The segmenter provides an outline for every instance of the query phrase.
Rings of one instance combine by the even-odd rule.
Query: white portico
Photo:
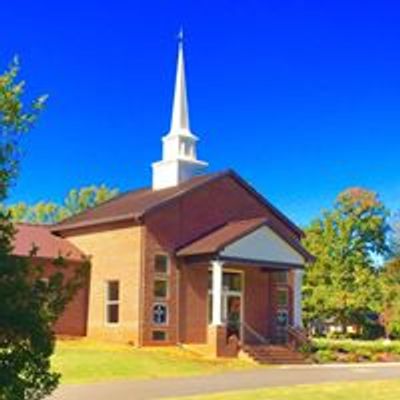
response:
[[[267,331],[276,338],[285,336],[289,327],[302,328],[301,303],[301,286],[304,265],[310,260],[310,255],[296,242],[282,236],[266,218],[257,219],[237,221],[228,224],[182,249],[178,254],[189,262],[195,260],[208,259],[211,286],[209,290],[211,303],[209,307],[211,311],[210,326],[215,328],[222,327],[227,331],[228,336],[233,333],[242,340],[247,336],[242,333],[245,328],[252,335],[267,337]],[[253,329],[251,321],[257,320],[257,326],[262,329]],[[253,297],[254,306],[249,306],[248,299]],[[281,276],[280,281],[275,281],[275,276]],[[231,288],[232,279],[236,282]],[[253,296],[252,291],[258,293]]]

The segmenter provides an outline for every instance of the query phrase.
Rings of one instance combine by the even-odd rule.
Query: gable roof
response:
[[[81,213],[66,219],[60,223],[53,226],[52,231],[56,233],[61,233],[68,230],[122,221],[139,221],[147,214],[204,185],[222,178],[229,176],[234,179],[237,183],[254,196],[279,219],[287,225],[300,236],[304,235],[302,230],[298,227],[267,200],[242,178],[232,170],[228,170],[222,172],[203,175],[198,176],[177,186],[160,190],[154,190],[150,188],[145,188],[124,193],[93,208],[86,210]]]
[[[263,226],[267,226],[297,252],[308,262],[312,262],[314,258],[301,244],[300,242],[278,232],[272,223],[266,218],[256,218],[254,219],[242,220],[230,222],[186,246],[180,249],[177,253],[178,256],[185,257],[216,254],[222,251],[228,246],[251,234]]]
[[[50,259],[54,259],[61,256],[67,260],[76,261],[82,261],[85,256],[79,249],[66,239],[60,237],[53,234],[48,226],[41,225],[17,224],[16,227],[16,233],[14,237],[13,248],[13,255],[27,257],[31,255],[33,248],[38,248],[35,257]]]
[[[95,207],[86,210],[76,215],[70,217],[57,224],[53,225],[52,230],[55,232],[61,232],[65,230],[116,222],[131,220],[139,220],[150,210],[186,193],[193,189],[218,177],[221,174],[209,174],[196,177],[175,187],[158,190],[154,190],[150,188],[144,188],[126,192],[107,201]]]

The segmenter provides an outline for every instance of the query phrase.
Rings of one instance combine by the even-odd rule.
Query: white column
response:
[[[303,326],[302,321],[302,284],[304,271],[301,269],[297,269],[295,270],[294,271],[294,326],[300,328],[304,327]]]
[[[211,264],[212,264],[212,325],[217,326],[222,324],[222,289],[223,267],[223,262],[218,260],[214,260]]]

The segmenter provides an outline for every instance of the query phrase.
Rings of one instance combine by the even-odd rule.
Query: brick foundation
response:
[[[237,357],[239,352],[239,342],[236,337],[232,337],[227,340],[227,333],[226,326],[222,325],[216,326],[211,325],[208,327],[207,342],[210,354],[215,357],[226,357],[228,358]]]

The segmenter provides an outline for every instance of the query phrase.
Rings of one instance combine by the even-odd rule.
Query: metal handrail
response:
[[[244,321],[240,322],[240,324],[241,325],[242,325],[244,329],[248,331],[254,336],[263,344],[269,344],[269,340],[267,339],[258,332]],[[244,341],[244,338],[243,339]]]
[[[297,348],[309,343],[311,341],[310,340],[306,334],[299,328],[295,328],[294,326],[289,325],[287,328],[288,335],[292,338],[293,338],[294,343]]]

